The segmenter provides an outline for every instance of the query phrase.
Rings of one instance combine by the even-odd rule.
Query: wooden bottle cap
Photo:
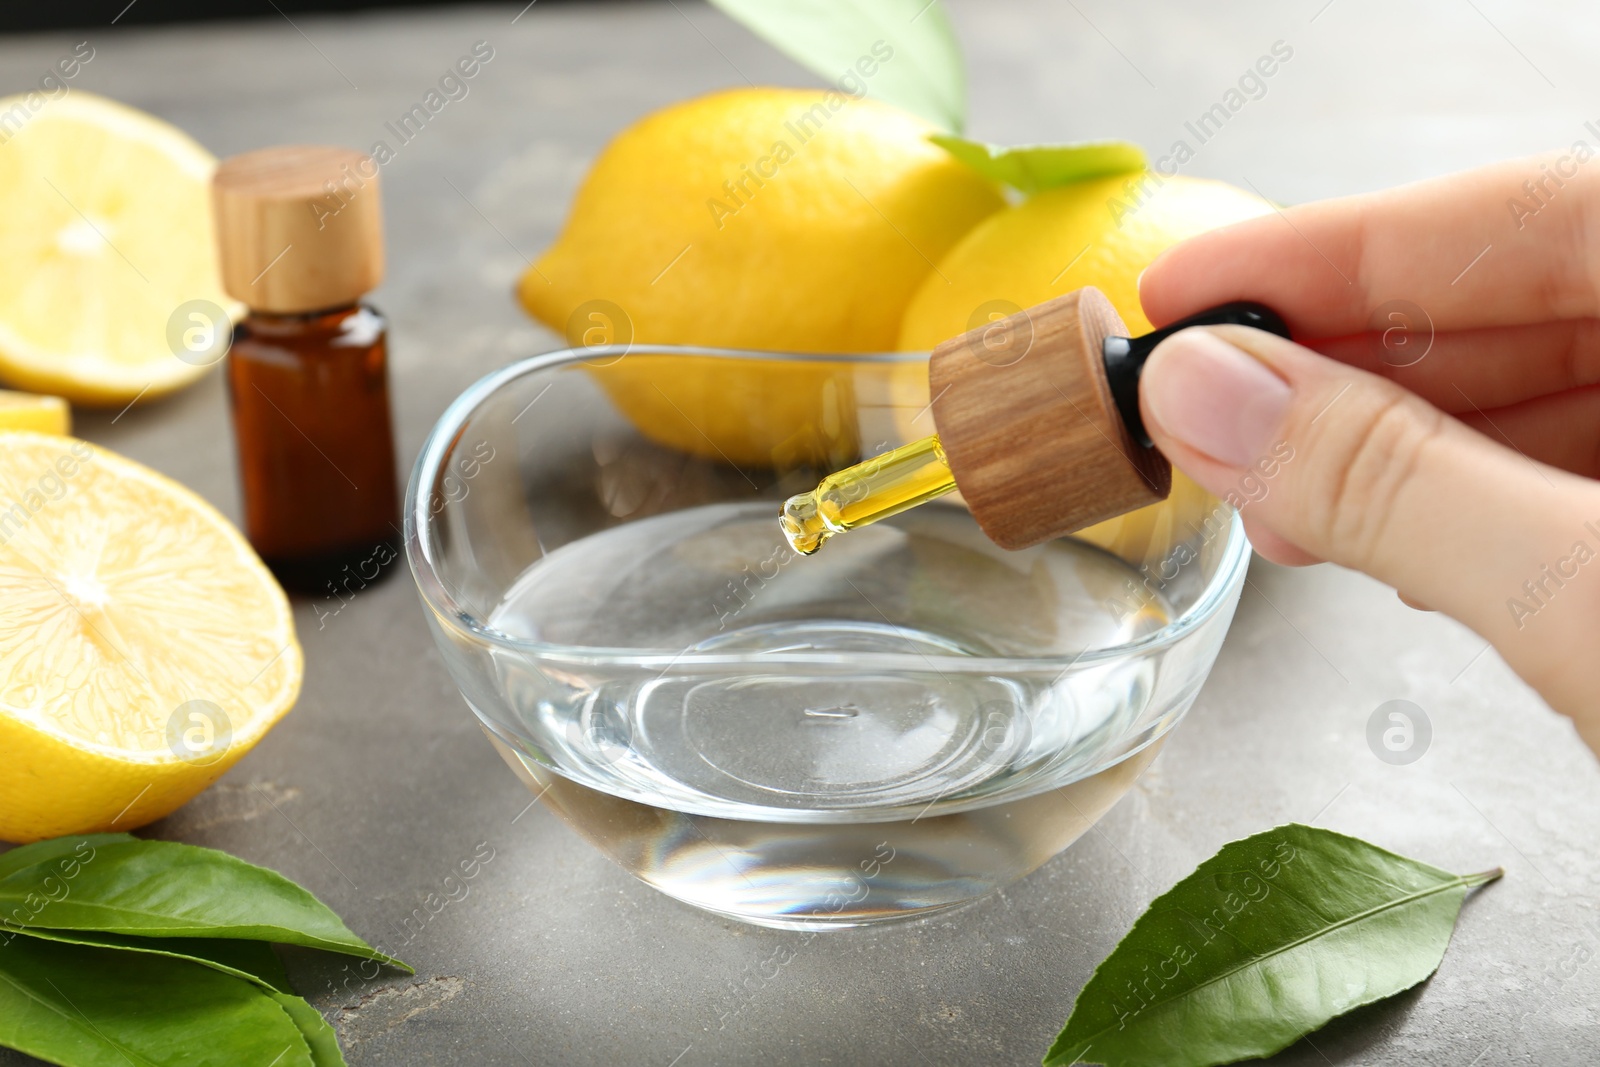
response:
[[[1171,465],[1158,450],[1137,444],[1118,412],[1106,377],[1102,346],[1106,337],[1127,337],[1129,332],[1104,294],[1086,287],[945,342],[933,351],[929,367],[933,417],[957,486],[984,534],[1005,549],[1021,549],[1165,499],[1171,488]]]
[[[351,304],[380,284],[383,274],[383,246],[378,166],[370,156],[356,150],[323,146],[282,146],[253,151],[227,158],[217,167],[212,184],[220,268],[225,291],[254,310],[276,313],[316,311]]]

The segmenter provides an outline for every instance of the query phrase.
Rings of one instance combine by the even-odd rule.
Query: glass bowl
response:
[[[930,432],[924,353],[827,356],[637,346],[556,351],[517,363],[480,380],[449,407],[423,447],[407,489],[405,528],[408,559],[447,668],[496,749],[548,807],[623,868],[675,898],[730,918],[776,927],[833,929],[959,907],[1032,871],[1078,838],[1130,788],[1208,675],[1239,596],[1250,550],[1237,514],[1180,478],[1168,502],[1022,552],[1004,552],[985,539],[957,497],[836,538],[813,558],[793,555],[777,527],[780,502],[836,467]],[[724,395],[737,396],[740,411],[718,410]],[[731,425],[742,455],[726,456]]]

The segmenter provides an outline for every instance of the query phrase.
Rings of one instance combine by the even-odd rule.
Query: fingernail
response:
[[[1292,398],[1292,389],[1261,362],[1207,330],[1189,328],[1158,344],[1141,375],[1140,391],[1147,413],[1162,430],[1190,447],[1222,463],[1237,467],[1250,465],[1269,452],[1280,430]]]

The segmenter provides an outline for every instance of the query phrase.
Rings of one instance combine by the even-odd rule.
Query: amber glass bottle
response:
[[[294,146],[252,152],[223,161],[213,181],[224,286],[250,310],[235,329],[227,360],[227,378],[239,466],[246,535],[285,587],[312,594],[348,596],[381,576],[399,556],[400,519],[387,384],[386,322],[359,298],[382,281],[382,241],[376,165],[362,153],[341,149]]]

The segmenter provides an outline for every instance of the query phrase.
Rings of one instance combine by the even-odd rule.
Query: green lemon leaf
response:
[[[842,92],[852,95],[868,95],[912,112],[945,129],[960,132],[965,122],[966,94],[964,65],[954,31],[939,0],[711,0],[712,4]]]
[[[297,996],[277,992],[273,997],[291,1020],[299,1029],[310,1050],[313,1067],[345,1067],[346,1063],[333,1028],[320,1013],[305,1000]]]
[[[1345,1012],[1404,990],[1426,979],[1440,964],[1468,888],[1500,877],[1500,870],[1460,877],[1331,831],[1291,824],[1228,844],[1152,904],[1082,988],[1066,1025],[1044,1059],[1046,1067],[1084,1062],[1116,1066],[1157,1063],[1174,1067],[1208,1067],[1273,1054]]]
[[[112,833],[70,836],[48,839],[13,848],[0,855],[0,880],[26,868],[35,867],[43,869],[59,864],[61,869],[51,873],[61,873],[70,869],[75,857],[80,858],[100,845],[140,840],[127,833]]]
[[[19,927],[98,932],[153,937],[217,938],[270,941],[353,955],[389,964],[411,973],[411,968],[368,945],[312,894],[281,875],[216,850],[170,842],[118,837],[108,841],[98,837],[61,838],[26,846],[5,854],[5,868],[0,873],[0,919]]]
[[[1148,158],[1139,146],[1125,141],[1104,141],[1051,145],[1032,145],[1007,148],[945,134],[931,134],[928,139],[980,174],[1010,186],[1027,195],[1080,180],[1144,170]]]
[[[18,927],[0,921],[0,949],[15,935],[85,946],[153,954],[191,961],[255,983],[270,993],[293,993],[282,964],[267,942],[210,938],[149,938],[93,931],[50,930],[38,927]]]
[[[78,1067],[155,1067],[178,1063],[200,1067],[318,1067],[299,1026],[279,1004],[255,985],[207,967],[150,954],[116,951],[20,937],[0,948],[0,1044],[48,1061]]]

